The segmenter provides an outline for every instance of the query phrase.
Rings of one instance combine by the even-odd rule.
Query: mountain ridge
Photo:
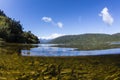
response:
[[[112,44],[111,46],[111,43],[116,42],[120,42],[120,34],[119,33],[113,34],[96,34],[90,33],[92,34],[87,34],[73,35],[68,35],[60,37],[57,38],[50,41],[51,44],[62,44],[64,45],[59,45],[59,47],[65,46],[66,47],[71,47],[80,49],[85,50],[89,50],[96,49],[94,50],[98,49],[102,49],[115,48],[120,47],[120,45],[118,45]]]

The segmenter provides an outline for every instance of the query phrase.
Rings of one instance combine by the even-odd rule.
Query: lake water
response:
[[[21,54],[24,56],[82,56],[95,55],[99,55],[114,54],[120,54],[120,48],[107,49],[103,50],[77,50],[76,48],[72,48],[58,47],[51,47],[57,44],[38,44],[40,45],[36,45],[39,47],[30,48],[28,51],[27,49],[21,50]]]

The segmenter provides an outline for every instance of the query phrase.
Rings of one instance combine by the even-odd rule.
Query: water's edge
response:
[[[58,44],[39,44],[38,46],[39,47],[31,48],[28,50],[21,50],[22,56],[84,56],[97,55],[101,55],[116,54],[120,54],[120,48],[105,49],[103,50],[78,50],[77,48],[73,48],[59,47],[51,47]]]

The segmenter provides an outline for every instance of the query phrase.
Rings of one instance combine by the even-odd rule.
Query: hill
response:
[[[0,38],[3,40],[7,42],[18,43],[39,43],[39,39],[36,37],[38,36],[36,36],[32,33],[30,32],[32,31],[25,32],[27,31],[23,31],[23,28],[21,24],[20,25],[20,21],[16,21],[15,19],[12,19],[7,16],[6,15],[1,9],[0,11]]]
[[[78,49],[99,49],[108,48],[109,46],[109,48],[114,46],[114,47],[116,46],[109,44],[112,42],[120,42],[120,33],[116,33],[118,34],[111,34],[113,35],[105,34],[88,34],[74,35],[68,35],[60,37],[57,38],[52,40],[50,43],[59,44],[65,44],[67,46],[80,48]],[[118,45],[117,46],[118,48]]]
[[[53,39],[39,39],[41,44],[44,44],[48,43]]]

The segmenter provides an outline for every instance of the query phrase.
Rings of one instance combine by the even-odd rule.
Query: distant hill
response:
[[[57,38],[52,40],[51,43],[55,43],[68,44],[80,44],[85,43],[98,42],[96,43],[100,42],[104,42],[111,41],[113,40],[111,36],[112,35],[106,34],[82,34],[80,35],[68,35],[60,37]]]
[[[115,42],[120,42],[120,33],[115,33],[117,34],[111,34],[113,35],[107,34],[88,34],[74,35],[68,35],[60,37],[57,38],[52,40],[50,43],[59,44],[73,45],[72,46],[72,47],[75,46],[76,48],[76,46],[80,48],[80,49],[87,48],[85,47],[90,48],[100,48],[101,46],[106,47],[110,46],[108,44],[108,43]]]
[[[48,43],[53,39],[39,39],[41,44],[44,44]]]
[[[120,36],[120,33],[114,33],[116,34],[111,34],[114,36]]]
[[[36,36],[32,33],[30,32],[32,31],[25,32],[27,31],[23,31],[23,28],[21,24],[20,25],[20,21],[16,21],[15,19],[9,18],[1,9],[0,11],[0,40],[7,42],[18,43],[39,43],[39,40],[37,36]]]

